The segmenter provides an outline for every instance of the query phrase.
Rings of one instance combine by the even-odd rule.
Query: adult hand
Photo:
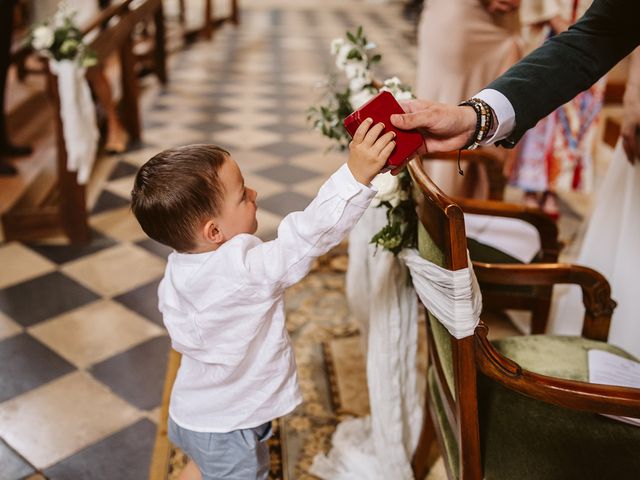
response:
[[[486,6],[487,11],[491,13],[508,13],[517,9],[520,4],[520,0],[489,0]]]
[[[475,110],[468,106],[454,106],[422,100],[411,100],[400,103],[406,114],[395,114],[390,117],[391,124],[400,129],[407,130],[418,128],[422,129],[426,149],[422,148],[419,153],[430,153],[447,152],[463,148],[468,143],[476,128],[477,118]],[[394,175],[403,169],[404,165],[390,171]]]

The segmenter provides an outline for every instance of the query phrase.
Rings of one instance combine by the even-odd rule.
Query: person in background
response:
[[[14,9],[18,0],[0,0],[0,175],[15,175],[17,171],[14,166],[4,159],[8,157],[29,155],[32,151],[30,147],[15,145],[11,142],[7,131],[5,105],[6,93],[6,84],[11,58],[11,49],[13,37],[14,19]]]
[[[424,5],[418,28],[418,57],[416,87],[415,91],[418,98],[425,98],[444,103],[459,103],[472,95],[518,60],[520,56],[518,7],[519,0],[430,0]],[[488,181],[485,173],[477,164],[463,165],[464,176],[458,175],[457,167],[451,161],[433,160],[425,164],[426,170],[442,190],[449,194],[471,197],[487,197]],[[489,147],[504,160],[508,153]]]
[[[540,208],[556,220],[559,213],[557,191],[577,190],[587,193],[592,191],[594,170],[592,155],[600,111],[602,107],[606,80],[602,78],[591,87],[543,119],[533,128],[527,132],[518,146],[515,160],[509,169],[510,184],[523,190],[525,205]],[[523,24],[523,35],[526,51],[532,50],[554,35],[566,30],[591,5],[591,0],[523,0],[520,11],[520,17]]]
[[[576,263],[594,268],[605,276],[610,283],[612,296],[618,304],[613,313],[609,336],[609,341],[640,357],[640,323],[637,318],[640,307],[640,298],[635,278],[640,270],[640,216],[637,211],[640,204],[640,166],[638,162],[640,126],[640,49],[636,49],[631,56],[629,75],[624,97],[621,136],[601,185],[593,202],[594,208],[585,226],[585,232]],[[582,315],[575,315],[583,309],[581,290],[572,288],[561,296],[551,318],[550,328],[554,333],[575,335],[580,332]]]

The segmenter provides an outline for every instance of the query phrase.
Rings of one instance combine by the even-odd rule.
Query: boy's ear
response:
[[[209,243],[219,244],[224,242],[224,237],[216,222],[214,220],[210,220],[205,223],[202,232],[205,240]]]

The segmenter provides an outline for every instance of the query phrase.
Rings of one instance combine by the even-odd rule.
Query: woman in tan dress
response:
[[[520,0],[426,0],[419,24],[418,41],[418,66],[416,90],[417,97],[450,104],[456,104],[473,96],[520,58],[520,27],[517,8]],[[452,195],[486,197],[488,189],[486,174],[470,165],[463,165],[464,176],[458,175],[456,165],[449,161],[430,161],[427,170],[430,175],[445,192]],[[506,156],[508,152],[490,147],[497,155]]]

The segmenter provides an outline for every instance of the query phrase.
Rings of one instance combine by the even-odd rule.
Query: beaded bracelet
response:
[[[472,98],[459,104],[459,106],[470,106],[475,110],[477,117],[476,127],[473,134],[463,149],[472,150],[477,148],[481,142],[485,139],[493,124],[493,117],[491,109],[487,103],[480,99],[476,98]]]

